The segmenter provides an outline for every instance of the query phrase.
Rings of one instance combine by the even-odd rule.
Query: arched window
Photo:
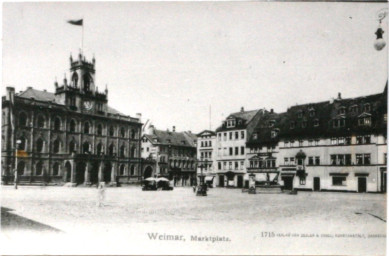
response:
[[[90,132],[90,126],[89,122],[85,122],[84,127],[84,132],[85,134],[89,134]]]
[[[25,162],[23,161],[18,161],[17,171],[18,175],[24,175],[25,166]]]
[[[115,152],[115,148],[113,144],[112,143],[109,147],[109,152],[108,152],[110,156],[114,156]]]
[[[90,91],[90,87],[91,85],[92,79],[88,73],[86,73],[86,75],[85,73],[83,77],[84,87],[84,92],[88,92]]]
[[[38,153],[42,152],[44,143],[42,139],[40,137],[36,142],[36,150]]]
[[[77,87],[78,85],[78,79],[79,79],[77,74],[75,71],[72,76],[72,86]]]
[[[136,166],[132,165],[131,164],[130,171],[131,176],[134,176],[135,174],[135,167]]]
[[[56,117],[54,121],[54,130],[59,131],[61,128],[61,121],[59,117]]]
[[[83,153],[85,154],[89,152],[90,152],[90,144],[88,142],[84,142],[83,147]]]
[[[59,139],[56,139],[53,144],[53,152],[55,153],[59,153],[60,149],[60,144],[61,144]]]
[[[101,124],[98,124],[97,129],[97,135],[102,135],[103,132],[103,128]]]
[[[45,126],[45,120],[43,116],[42,115],[38,115],[37,120],[37,127],[40,128],[44,128]]]
[[[36,175],[42,175],[43,173],[43,166],[42,162],[38,162],[36,165],[36,173],[35,171]]]
[[[120,174],[121,176],[125,175],[125,165],[123,164],[121,165],[120,166]]]
[[[115,127],[111,126],[109,128],[109,134],[110,136],[114,136],[115,135],[114,128]]]
[[[100,155],[104,153],[103,147],[102,143],[99,143],[97,146],[96,151],[97,155]]]
[[[69,153],[72,153],[76,151],[76,143],[72,140],[69,144]]]
[[[121,137],[123,137],[124,138],[126,134],[125,129],[124,127],[121,127],[120,131]]]
[[[120,148],[120,157],[124,158],[125,156],[125,147],[123,144]]]
[[[71,132],[75,132],[76,130],[76,122],[73,118],[72,120],[71,118],[69,126],[69,131]]]
[[[132,129],[131,132],[131,138],[134,139],[135,139],[136,134],[134,129]]]
[[[131,149],[131,157],[134,158],[135,156],[136,148],[133,146]]]
[[[27,117],[26,113],[22,112],[19,114],[19,126],[24,127],[28,126],[27,125]]]
[[[18,139],[19,143],[18,149],[21,150],[26,150],[27,142],[26,138],[24,137],[20,137],[19,141]]]
[[[60,164],[58,163],[54,163],[53,167],[53,171],[52,175],[54,176],[58,176],[59,174],[60,168]]]

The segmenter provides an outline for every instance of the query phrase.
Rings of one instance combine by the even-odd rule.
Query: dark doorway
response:
[[[239,175],[237,178],[237,186],[238,188],[242,188],[243,186],[243,176]]]
[[[320,191],[320,177],[314,177],[313,182],[314,183],[313,186],[313,190],[316,191]]]
[[[386,168],[381,168],[381,191],[382,193],[386,193],[387,189],[387,175]]]
[[[108,183],[109,182],[111,181],[112,166],[110,162],[106,162],[104,166],[103,173],[103,178],[104,182]],[[114,182],[113,180],[112,182]]]
[[[85,170],[86,164],[83,162],[79,162],[78,164],[77,162],[76,169],[76,183],[77,185],[82,184],[84,183],[85,175]]]
[[[359,193],[363,193],[366,192],[367,185],[366,182],[366,178],[364,177],[358,177],[358,191]]]
[[[224,187],[224,175],[220,175],[219,178],[219,187]]]
[[[99,165],[97,161],[95,161],[91,163],[90,174],[90,181],[92,184],[96,184],[98,183],[98,179]]]
[[[293,176],[283,176],[282,179],[284,182],[284,189],[287,190],[293,190]]]
[[[71,182],[71,164],[68,162],[66,162],[65,167],[65,182]]]
[[[144,174],[144,179],[145,179],[152,176],[153,169],[149,166],[147,167],[146,168]]]

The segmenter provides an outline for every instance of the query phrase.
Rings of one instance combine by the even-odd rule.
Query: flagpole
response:
[[[83,55],[84,53],[83,52],[83,48],[84,34],[84,19],[82,16],[82,23],[83,21],[82,26],[82,40],[81,51]]]

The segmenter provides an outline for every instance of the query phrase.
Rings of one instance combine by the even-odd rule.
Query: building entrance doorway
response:
[[[104,182],[108,183],[109,181],[110,183],[111,179],[112,166],[110,162],[106,162],[104,166],[103,173],[103,178]]]
[[[316,191],[320,191],[320,177],[314,177],[313,182],[314,183],[313,186],[313,190]]]
[[[238,188],[242,188],[243,186],[243,176],[239,175],[237,178],[237,186]]]
[[[71,164],[68,162],[66,162],[65,167],[65,182],[71,182]]]
[[[224,175],[220,175],[219,178],[219,187],[224,187]]]
[[[90,174],[90,182],[93,184],[97,184],[98,182],[98,177],[99,165],[97,161],[95,161],[91,163]]]
[[[77,162],[76,169],[76,179],[75,181],[77,185],[82,184],[84,183],[85,179],[85,170],[86,164],[83,162],[79,162],[78,164]]]
[[[151,169],[153,168],[149,166],[147,167],[146,168],[144,172],[144,179],[145,179],[152,176],[153,169]]]
[[[367,192],[367,190],[366,177],[358,177],[358,192],[361,193]]]
[[[282,180],[284,181],[284,189],[287,190],[293,190],[293,176],[282,176]]]

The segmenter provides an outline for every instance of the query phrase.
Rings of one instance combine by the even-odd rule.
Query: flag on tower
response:
[[[81,20],[68,20],[67,22],[70,24],[79,26],[83,26],[83,19],[79,19]]]

